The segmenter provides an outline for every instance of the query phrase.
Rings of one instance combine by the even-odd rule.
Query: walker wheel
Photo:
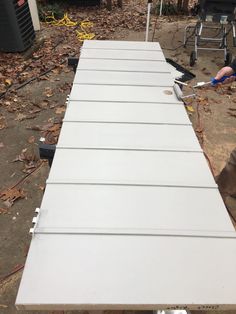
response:
[[[232,61],[232,55],[229,51],[226,55],[225,62],[225,66],[228,66]]]
[[[197,60],[196,56],[196,52],[194,51],[192,51],[190,57],[190,66],[194,66],[196,60]]]

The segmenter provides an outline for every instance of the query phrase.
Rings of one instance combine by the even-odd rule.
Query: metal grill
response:
[[[31,45],[33,41],[35,36],[33,27],[32,20],[27,0],[17,0],[9,1],[5,0],[0,2],[0,50],[8,52],[20,51],[24,51]]]

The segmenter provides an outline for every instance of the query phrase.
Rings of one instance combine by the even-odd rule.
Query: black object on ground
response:
[[[177,63],[171,59],[167,58],[166,57],[166,61],[178,71],[184,74],[181,77],[175,78],[182,82],[185,82],[193,79],[194,77],[195,79],[195,75]]]

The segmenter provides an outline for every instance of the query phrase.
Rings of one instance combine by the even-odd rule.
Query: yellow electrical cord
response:
[[[50,15],[46,15],[45,18],[45,22],[50,25],[59,26],[74,27],[78,25],[78,22],[75,22],[73,21],[69,18],[67,13],[65,13],[62,19],[58,20],[55,18],[53,13]],[[90,40],[94,38],[95,36],[95,34],[93,33],[89,33],[88,34],[87,29],[93,27],[93,23],[88,21],[82,21],[79,25],[81,29],[81,31],[76,30],[76,35],[79,41]]]
[[[70,20],[67,13],[65,13],[62,19],[58,20],[54,17],[54,13],[50,14],[52,15],[46,15],[45,18],[45,22],[50,25],[59,26],[65,26],[70,27],[77,26],[78,24],[78,22],[74,22]]]
[[[95,36],[95,34],[93,33],[87,33],[87,32],[86,28],[90,28],[93,27],[93,23],[88,21],[83,21],[80,23],[80,27],[82,31],[83,32],[81,32],[77,30],[76,31],[78,40],[80,41],[89,40],[93,39]]]

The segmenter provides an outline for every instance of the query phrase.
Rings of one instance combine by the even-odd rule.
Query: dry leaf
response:
[[[6,78],[5,83],[7,86],[11,86],[12,84],[12,80],[8,79],[7,80]]]
[[[45,109],[48,107],[49,103],[49,101],[47,100],[43,100],[39,105],[40,108]]]
[[[44,191],[45,190],[45,186],[43,185],[39,185],[39,190]]]
[[[47,129],[47,131],[52,132],[54,132],[60,130],[61,126],[61,124],[57,124],[59,123],[55,124],[51,127]]]
[[[58,107],[60,108],[56,108],[55,112],[56,114],[60,114],[64,113],[66,109],[64,108],[66,107]]]
[[[193,107],[188,105],[187,107],[186,105],[187,110],[190,112],[194,112],[194,111]]]
[[[31,113],[25,117],[27,118],[25,119],[32,119],[36,118],[37,115],[35,113]]]
[[[197,102],[198,100],[199,104],[203,106],[208,105],[208,97],[198,97]]]
[[[29,143],[31,144],[35,142],[35,137],[33,135],[29,137],[28,142]]]
[[[20,112],[14,120],[16,121],[20,121],[25,120],[27,116],[25,114],[21,113]]]
[[[6,120],[5,116],[4,116],[0,114],[0,130],[6,128],[7,126]]]
[[[38,125],[37,125],[30,127],[26,127],[26,129],[31,130],[37,131],[41,131],[42,130],[40,126]]]
[[[50,87],[46,87],[45,90],[44,94],[48,97],[48,98],[53,96],[54,95],[52,89]]]
[[[8,305],[2,304],[0,304],[0,308],[8,308]]]
[[[34,109],[29,111],[29,112],[31,115],[36,113],[41,112],[41,109],[37,108],[39,109],[36,108]],[[28,120],[28,115],[27,118]]]
[[[13,188],[11,189],[7,189],[1,192],[0,195],[0,199],[6,202],[6,201],[10,202],[8,204],[10,208],[16,200],[20,198],[25,198],[25,194],[23,190],[21,189]]]
[[[4,214],[7,213],[8,210],[4,208],[0,208],[0,214]]]

